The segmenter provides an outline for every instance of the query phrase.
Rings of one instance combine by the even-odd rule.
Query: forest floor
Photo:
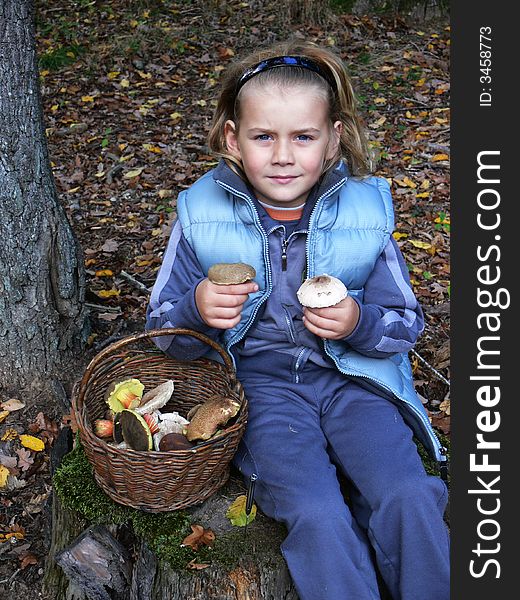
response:
[[[450,33],[448,17],[421,22],[408,19],[346,14],[334,14],[325,26],[298,26],[285,23],[274,2],[133,1],[63,2],[54,0],[37,3],[37,38],[45,127],[58,195],[83,250],[87,277],[86,301],[90,310],[91,330],[85,361],[113,341],[143,329],[146,307],[175,215],[176,195],[216,163],[204,145],[219,87],[219,80],[228,63],[253,48],[292,36],[325,44],[338,52],[348,64],[374,151],[379,157],[376,173],[390,181],[396,210],[395,235],[407,262],[413,287],[425,311],[426,329],[411,356],[416,387],[438,432],[450,437],[450,317],[450,140],[449,75]],[[52,487],[49,465],[51,448],[61,428],[69,425],[67,414],[56,405],[27,410],[21,398],[0,398],[0,460],[10,470],[9,486],[0,487],[0,598],[41,597],[42,575],[50,538],[49,505]],[[43,451],[20,444],[21,434],[36,436],[46,443]]]

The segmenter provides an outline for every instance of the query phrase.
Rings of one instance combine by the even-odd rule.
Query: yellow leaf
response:
[[[0,488],[4,488],[7,484],[7,480],[9,475],[9,470],[4,465],[0,465]]]
[[[56,104],[51,106],[51,110],[52,112],[56,112],[58,110],[59,106]]]
[[[143,143],[143,148],[151,152],[159,154],[160,153],[162,153],[162,149],[159,147],[155,145],[147,143]]]
[[[132,28],[136,28],[138,25],[139,24],[137,20],[133,19],[129,21],[129,23]]]
[[[102,270],[96,271],[95,276],[98,277],[109,277],[114,275],[113,271],[112,271],[109,269],[106,269]]]
[[[411,188],[416,188],[417,186],[411,179],[406,176],[403,179],[403,181],[406,185],[407,186]]]
[[[2,410],[4,411],[0,411],[0,423],[2,423],[7,417],[10,413],[10,411],[6,410]]]
[[[130,86],[130,83],[128,79],[124,78],[120,81],[120,83],[121,87],[126,88]]]
[[[112,290],[103,290],[97,291],[95,292],[97,296],[103,298],[107,298],[120,295],[120,290],[114,289],[110,289]]]
[[[449,155],[445,154],[437,154],[432,157],[432,161],[434,162],[441,161],[445,161],[449,160]]]
[[[10,428],[5,431],[1,438],[1,441],[7,441],[16,439],[18,437],[18,433],[15,429],[11,428]]]
[[[177,112],[175,112],[170,114],[170,119],[171,119],[176,122],[178,122],[182,117],[181,113]]]
[[[386,104],[387,101],[386,98],[382,97],[376,97],[374,100],[375,104]]]
[[[120,73],[119,71],[112,71],[107,74],[107,77],[111,80],[115,79]]]
[[[416,194],[416,198],[428,198],[429,196],[429,192],[421,192],[423,193],[418,193]]]
[[[20,437],[21,444],[25,447],[32,450],[37,452],[43,450],[45,447],[45,443],[39,438],[30,435],[22,434]]]
[[[439,409],[444,412],[445,412],[446,415],[450,415],[450,399],[448,398],[444,399],[439,406]]]
[[[392,234],[394,239],[397,241],[401,240],[400,239],[408,237],[408,234],[400,232],[395,232]]]
[[[254,520],[256,516],[256,505],[253,503],[250,514],[246,516],[246,495],[239,495],[228,509],[225,516],[231,521],[232,525],[240,526],[244,526]]]
[[[420,186],[421,189],[425,189],[425,190],[429,189],[431,183],[430,180],[426,179],[424,180],[423,180]]]
[[[124,180],[125,179],[130,179],[136,177],[140,175],[144,169],[144,167],[141,167],[127,172],[123,175]]]
[[[414,246],[418,248],[425,249],[431,249],[432,247],[433,246],[429,243],[420,241],[421,240],[409,240],[410,243]]]
[[[173,195],[173,190],[169,189],[163,189],[159,190],[158,194],[161,199],[169,197]]]
[[[92,96],[86,95],[81,97],[81,100],[86,103],[87,102],[94,102],[94,97]]]

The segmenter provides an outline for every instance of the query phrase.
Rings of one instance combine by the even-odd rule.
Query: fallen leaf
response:
[[[0,453],[0,464],[10,469],[15,469],[17,465],[17,458],[13,456],[7,456],[3,454]]]
[[[34,436],[24,434],[20,436],[20,440],[23,446],[37,452],[43,450],[45,447],[45,443],[41,439]]]
[[[112,289],[108,290],[102,290],[93,292],[99,297],[102,298],[107,298],[120,295],[120,290],[115,289]]]
[[[134,169],[127,172],[123,175],[124,180],[125,179],[130,179],[136,177],[140,175],[144,169],[144,167],[139,167],[141,168]]]
[[[11,428],[10,428],[5,431],[1,438],[1,441],[7,441],[15,439],[18,437],[18,433],[15,429]]]
[[[28,552],[23,555],[19,557],[20,561],[20,567],[23,571],[27,566],[38,563],[38,558],[33,553],[29,552]]]
[[[34,462],[34,458],[31,457],[31,452],[28,450],[23,449],[25,448],[16,449],[16,453],[19,457],[18,462],[18,467],[22,469],[22,471],[27,471]]]
[[[10,411],[6,410],[2,411],[0,411],[0,423],[2,423],[7,417],[10,413]]]
[[[449,416],[450,414],[450,399],[448,398],[444,399],[439,406],[439,409]]]
[[[246,515],[246,495],[239,495],[226,511],[226,516],[234,526],[244,526],[249,523],[250,523],[255,519],[257,510],[255,504],[253,504],[249,515]]]
[[[15,398],[11,398],[5,402],[0,403],[2,409],[7,411],[12,412],[19,410],[25,407],[25,404]]]
[[[432,248],[432,246],[430,243],[419,241],[421,240],[408,240],[412,245],[418,248],[425,249],[427,250]]]
[[[119,247],[119,245],[117,241],[112,239],[107,239],[101,248],[101,251],[107,253],[111,253],[117,251]]]
[[[196,562],[196,560],[194,557],[186,566],[190,569],[197,570],[201,570],[206,568],[210,566],[210,564],[208,563],[200,563]]]
[[[65,415],[62,416],[62,418],[61,422],[62,422],[64,426],[67,426],[71,428],[72,433],[76,434],[79,428],[78,424],[73,413]]]
[[[215,536],[214,532],[210,529],[206,529],[200,525],[194,524],[196,525],[191,524],[192,533],[185,537],[181,545],[183,547],[188,546],[197,551],[200,545],[206,545],[211,546],[215,540]]]
[[[0,488],[2,488],[6,486],[8,477],[10,473],[8,469],[4,465],[0,465]]]

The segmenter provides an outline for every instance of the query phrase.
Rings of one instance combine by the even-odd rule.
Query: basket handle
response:
[[[99,362],[103,360],[108,355],[117,351],[122,348],[140,340],[163,336],[188,335],[196,338],[204,342],[220,354],[233,383],[235,376],[235,372],[234,365],[229,354],[223,347],[207,336],[194,330],[182,328],[164,328],[150,330],[131,335],[116,341],[105,348],[90,361],[84,373],[79,385],[78,403],[81,404],[85,393],[87,383],[92,372]]]

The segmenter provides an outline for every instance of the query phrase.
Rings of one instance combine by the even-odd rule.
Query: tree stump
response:
[[[232,501],[246,491],[238,474],[233,473],[227,483],[206,501],[183,512],[188,513],[191,521],[213,531],[221,545],[209,551],[210,560],[196,558],[182,568],[174,568],[167,560],[160,560],[144,539],[136,535],[129,523],[99,527],[65,506],[54,489],[52,507],[52,535],[45,569],[44,584],[46,598],[54,600],[299,600],[279,547],[286,533],[284,526],[257,512],[256,519],[245,528],[232,526],[225,514]],[[66,447],[60,442],[57,456],[51,456],[51,464],[56,466]],[[190,533],[189,526],[181,538]],[[227,547],[227,536],[231,536]]]
[[[216,564],[199,570],[196,565],[192,571],[172,568],[167,562],[160,561],[143,540],[133,537],[125,526],[113,527],[113,535],[106,529],[89,526],[78,535],[78,525],[86,525],[74,512],[67,509],[55,498],[53,509],[53,539],[47,562],[45,582],[46,593],[54,600],[284,600],[298,600],[289,572],[278,547],[284,535],[284,527],[258,513],[255,521],[247,526],[246,533],[241,527],[240,536],[247,536],[249,543],[237,564],[229,568]],[[237,490],[237,481],[231,481],[194,511],[194,515],[210,513],[214,506],[229,505]],[[213,522],[197,517],[195,521],[207,528],[211,525],[223,533]],[[220,520],[214,513],[212,521]],[[98,567],[93,569],[90,563],[96,563]]]

